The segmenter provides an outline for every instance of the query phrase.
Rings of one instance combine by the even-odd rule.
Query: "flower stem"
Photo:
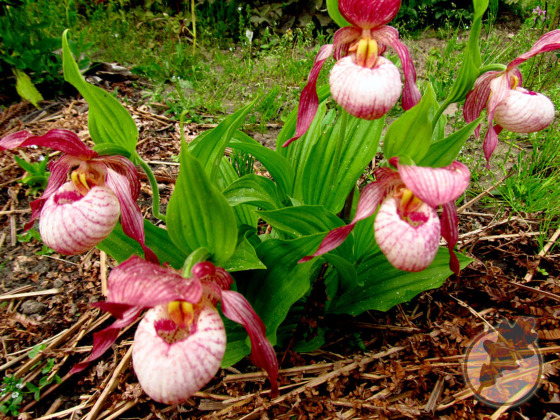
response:
[[[156,179],[149,165],[141,158],[135,153],[135,160],[139,165],[143,169],[147,176],[152,190],[152,208],[153,216],[165,222],[166,222],[166,216],[160,213],[159,208],[160,200],[159,191]]]

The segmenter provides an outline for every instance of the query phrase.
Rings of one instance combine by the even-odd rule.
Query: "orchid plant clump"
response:
[[[34,145],[62,151],[63,155],[49,166],[52,174],[43,196],[32,203],[31,225],[37,218],[43,240],[60,254],[78,254],[95,246],[111,255],[119,264],[109,275],[107,301],[94,304],[117,318],[112,325],[94,335],[93,353],[71,371],[77,373],[100,356],[114,343],[122,329],[144,314],[134,337],[133,365],[140,384],[153,400],[180,404],[211,380],[221,366],[230,366],[249,354],[254,364],[267,371],[273,396],[278,392],[278,363],[272,346],[284,347],[294,338],[289,319],[299,318],[302,306],[295,303],[307,297],[319,273],[326,288],[325,314],[358,314],[370,310],[386,311],[426,290],[439,287],[452,273],[458,275],[470,260],[454,251],[458,240],[458,222],[455,204],[469,186],[470,171],[456,160],[463,144],[482,122],[481,112],[486,109],[491,139],[484,142],[487,159],[502,128],[520,132],[539,130],[550,124],[554,114],[545,98],[521,88],[521,75],[517,66],[531,57],[560,47],[558,30],[544,35],[529,51],[507,65],[482,66],[478,42],[487,0],[474,0],[475,14],[460,74],[441,105],[429,84],[420,95],[413,63],[396,30],[388,25],[401,5],[396,0],[328,0],[329,13],[342,28],[334,35],[333,44],[321,47],[301,97],[299,110],[292,113],[278,137],[276,151],[269,150],[238,129],[257,101],[227,117],[221,124],[187,144],[182,137],[179,174],[165,214],[160,214],[156,180],[149,167],[135,151],[139,133],[130,115],[111,95],[84,81],[70,52],[66,32],[63,36],[64,77],[89,101],[89,131],[95,147],[86,146],[74,133],[57,129],[37,137],[28,132],[13,133],[0,140],[2,150]],[[402,94],[404,113],[389,126],[383,137],[384,162],[374,170],[374,180],[359,191],[357,182],[378,151],[385,116]],[[265,166],[271,176],[239,175],[224,154],[226,146],[250,155]],[[145,170],[153,190],[153,216],[163,221],[160,227],[143,219],[136,201],[140,192],[136,166]],[[464,99],[465,127],[445,137],[445,108]],[[296,351],[310,351],[323,345],[325,329],[320,323],[314,333],[293,344]],[[317,88],[317,76],[324,62],[332,53],[336,61],[328,86]],[[402,63],[404,85],[398,68],[383,56],[388,47],[396,51]],[[263,221],[269,226],[264,234],[258,225]],[[439,247],[442,236],[448,248]]]

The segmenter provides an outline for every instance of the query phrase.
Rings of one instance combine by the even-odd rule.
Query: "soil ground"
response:
[[[278,349],[281,391],[278,398],[270,398],[267,378],[246,360],[219,372],[216,378],[183,405],[167,406],[152,402],[140,389],[129,361],[134,327],[125,330],[111,350],[84,372],[70,376],[66,373],[91,351],[92,333],[111,323],[110,317],[91,307],[90,303],[103,299],[102,285],[115,262],[96,249],[74,258],[55,254],[39,255],[42,247],[36,240],[25,242],[18,238],[30,216],[26,187],[17,182],[24,173],[13,161],[14,154],[33,161],[44,151],[31,149],[0,153],[0,332],[2,341],[0,369],[2,376],[16,375],[36,384],[43,375],[37,367],[54,358],[55,365],[47,375],[60,375],[62,384],[45,386],[38,402],[30,395],[23,401],[20,419],[224,419],[359,419],[382,418],[472,418],[553,419],[560,413],[559,361],[560,345],[560,256],[554,248],[539,253],[538,235],[555,242],[555,232],[538,232],[541,214],[519,215],[482,207],[479,200],[465,200],[459,210],[460,236],[458,249],[474,260],[458,277],[452,276],[440,289],[428,291],[386,313],[371,311],[356,318],[339,316],[321,321],[330,327],[325,346],[310,354],[299,354],[287,349]],[[533,319],[542,358],[542,375],[534,395],[520,406],[507,409],[482,404],[463,380],[464,354],[480,333],[503,320],[515,321],[527,317]],[[139,105],[129,108],[140,130],[139,154],[154,167],[164,201],[172,192],[178,168],[172,158],[179,153],[178,123]],[[44,104],[41,112],[24,103],[12,106],[0,116],[0,137],[24,128],[40,135],[53,128],[72,129],[87,143],[87,105],[82,99],[65,99]],[[151,193],[147,183],[142,184],[142,210],[148,216]],[[208,127],[192,124],[185,133],[191,139]],[[41,342],[47,347],[32,360],[26,354]],[[134,93],[127,82],[121,82],[117,91],[133,97]],[[262,142],[274,140],[275,135],[268,133]]]

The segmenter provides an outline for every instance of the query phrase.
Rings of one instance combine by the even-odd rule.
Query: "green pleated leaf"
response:
[[[176,248],[170,238],[167,230],[155,226],[149,222],[144,220],[145,240],[146,245],[158,256],[160,263],[168,263],[173,267],[177,269],[181,268],[187,255]],[[133,255],[137,255],[143,258],[144,252],[138,242],[124,234],[121,224],[117,223],[111,234],[96,247],[105,252],[112,257],[119,263],[123,262]]]
[[[344,258],[337,255],[331,253],[327,253],[321,257],[327,262],[334,267],[338,274],[342,283],[348,287],[352,287],[356,285],[363,285],[363,278],[359,279],[357,273],[355,266],[349,261]]]
[[[309,206],[299,206],[289,207],[277,210],[267,211],[258,211],[257,213],[260,217],[274,228],[294,238],[316,234],[316,233],[327,232],[337,227],[344,225],[344,222],[335,215],[321,206]]]
[[[267,240],[257,247],[257,254],[260,259],[269,269],[265,271],[257,271],[249,283],[247,290],[240,290],[249,301],[265,325],[267,337],[274,346],[277,342],[277,330],[286,317],[293,304],[303,297],[310,287],[310,271],[315,263],[298,264],[299,259],[318,246],[322,238],[320,234],[313,236],[287,241],[276,239]],[[222,367],[232,366],[244,357],[250,354],[250,350],[246,332],[241,328],[232,322],[225,320],[227,335],[227,343],[226,352],[222,361]]]
[[[419,104],[407,111],[390,125],[384,139],[384,150],[385,158],[388,159],[395,156],[399,157],[406,156],[410,157],[413,161],[417,161],[424,157],[430,147],[432,135],[432,124],[430,116],[432,108],[437,105],[435,93],[430,83]]]
[[[386,311],[397,304],[409,301],[418,294],[424,291],[440,287],[447,278],[453,274],[449,268],[449,251],[445,248],[440,248],[432,264],[426,269],[420,272],[412,273],[396,269],[389,263],[378,247],[377,250],[361,261],[356,267],[359,279],[363,281],[364,285],[345,289],[330,307],[330,312],[358,315],[368,310]],[[471,260],[458,254],[461,268],[465,268]]]
[[[205,248],[213,255],[213,261],[221,267],[233,255],[237,242],[237,226],[234,212],[218,189],[211,183],[203,167],[198,160],[188,152],[185,144],[183,144],[180,157],[180,171],[176,182],[174,191],[169,201],[167,212],[167,226],[172,241],[180,250],[187,254],[198,248]]]
[[[89,132],[93,141],[97,144],[104,143],[112,143],[121,146],[130,153],[134,152],[138,139],[138,130],[134,121],[126,109],[119,103],[117,99],[104,90],[96,86],[87,83],[81,74],[72,54],[69,47],[68,40],[68,29],[63,34],[62,40],[63,58],[63,65],[64,79],[75,87],[82,95],[89,105],[88,122]]]
[[[332,128],[323,132],[320,138],[315,142],[304,166],[302,175],[299,180],[301,187],[303,202],[309,205],[323,205],[328,210],[334,213],[339,213],[342,209],[348,195],[355,186],[364,169],[375,156],[381,135],[384,122],[384,118],[372,121],[367,121],[347,115],[340,115]]]
[[[489,4],[489,0],[473,0],[474,10],[473,22],[470,31],[466,50],[456,79],[443,105],[445,107],[451,103],[460,101],[465,98],[467,94],[471,89],[479,73],[479,69],[481,65],[481,58],[479,46],[479,39],[482,26],[482,18]]]
[[[234,135],[229,144],[231,148],[237,149],[250,154],[261,163],[263,164],[278,186],[279,190],[284,196],[291,195],[295,175],[295,171],[286,158],[279,153],[265,147],[258,142],[242,132],[237,131]]]
[[[13,72],[16,79],[16,90],[21,98],[30,102],[37,108],[39,108],[38,103],[44,99],[33,83],[30,78],[26,73],[19,69],[13,68]]]
[[[221,162],[218,175],[215,181],[222,192],[230,185],[238,180],[239,176],[231,164],[228,158],[224,156]],[[233,209],[239,226],[246,225],[253,227],[256,229],[258,225],[258,218],[254,212],[257,208],[256,206],[247,204],[242,204],[234,206]]]
[[[304,205],[284,208],[279,210],[265,211],[257,211],[258,216],[268,223],[276,230],[281,233],[287,238],[295,238],[313,235],[319,233],[323,233],[323,237],[330,231],[345,224],[341,219],[321,206],[310,206]],[[331,252],[350,260],[352,260],[354,241],[351,234],[343,244]]]
[[[264,209],[271,210],[278,209],[282,206],[278,199],[276,186],[273,181],[267,178],[253,174],[249,174],[240,178],[231,184],[222,192],[231,207],[243,204],[254,204]]]
[[[427,154],[418,163],[419,166],[435,167],[443,167],[448,165],[456,159],[463,145],[483,119],[483,117],[480,117],[469,124],[446,138],[437,142],[431,144]]]
[[[203,167],[210,180],[214,180],[218,171],[219,166],[224,153],[225,149],[239,126],[243,124],[247,115],[252,110],[258,98],[226,118],[215,128],[204,133],[192,148],[191,146],[189,149],[193,156],[197,158]]]
[[[263,242],[257,249],[257,254],[268,270],[256,273],[255,279],[251,282],[247,291],[247,297],[251,302],[255,310],[261,317],[267,329],[267,335],[275,345],[276,341],[276,330],[286,317],[291,306],[306,294],[310,286],[310,271],[314,263],[310,262],[298,264],[299,260],[316,249],[322,239],[322,235],[314,235],[287,241],[273,239]]]
[[[247,238],[247,234],[242,237],[241,241],[237,246],[234,253],[229,260],[225,263],[223,267],[226,271],[231,272],[260,269],[266,269],[266,266],[262,263],[257,255],[256,251]]]

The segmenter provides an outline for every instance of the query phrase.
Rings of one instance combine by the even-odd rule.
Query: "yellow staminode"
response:
[[[377,59],[378,53],[378,45],[376,41],[368,37],[359,40],[356,51],[356,58],[357,64],[364,67],[371,68],[374,66]]]
[[[72,181],[77,189],[81,192],[86,193],[90,189],[87,181],[87,177],[85,173],[76,171],[71,172],[71,177]]]
[[[410,189],[406,188],[402,188],[400,192],[401,194],[401,200],[400,207],[403,212],[407,214],[415,211],[422,205],[422,201],[417,197],[413,193]]]
[[[191,325],[194,319],[194,308],[192,304],[188,302],[182,301],[173,301],[168,304],[168,312],[171,319],[179,328],[186,328]]]

